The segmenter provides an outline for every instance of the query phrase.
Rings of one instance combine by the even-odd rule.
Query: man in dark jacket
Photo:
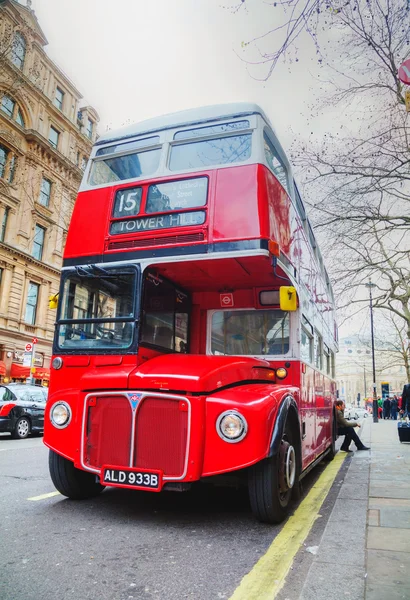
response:
[[[410,415],[410,383],[406,384],[405,384],[403,389],[402,396],[402,409]]]
[[[390,419],[391,405],[391,403],[390,398],[386,397],[383,401],[383,418],[386,419]]]
[[[344,417],[344,410],[345,406],[343,401],[337,399],[336,404],[336,409],[337,431],[338,435],[345,435],[345,438],[340,449],[342,451],[346,452],[350,452],[349,447],[352,440],[355,444],[358,450],[368,450],[370,449],[363,444],[358,436],[354,430],[354,428],[361,426],[357,422],[353,422],[347,421]]]

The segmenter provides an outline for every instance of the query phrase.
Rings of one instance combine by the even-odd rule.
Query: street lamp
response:
[[[370,278],[369,282],[364,285],[369,289],[370,301],[370,312],[371,334],[372,358],[373,380],[373,422],[378,424],[378,405],[377,401],[376,380],[375,356],[374,341],[374,333],[373,314],[372,293],[372,289],[376,287],[376,284],[372,283]]]

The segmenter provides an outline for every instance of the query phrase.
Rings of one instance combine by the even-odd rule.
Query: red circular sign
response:
[[[37,338],[33,338],[32,341],[33,344],[37,344],[38,343],[38,339]]]
[[[398,76],[401,82],[405,84],[410,85],[410,59],[409,59],[404,62],[403,62],[398,71]]]
[[[27,352],[31,352],[33,347],[31,343],[27,343],[25,346],[25,351]]]

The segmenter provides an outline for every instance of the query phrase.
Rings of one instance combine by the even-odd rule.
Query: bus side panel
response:
[[[261,224],[266,222],[265,214],[261,215],[260,211],[263,205],[258,199],[257,171],[258,165],[220,169],[217,173],[217,181],[214,202],[212,241],[217,242],[232,240],[258,239],[266,236],[266,231],[261,230]]]
[[[110,200],[112,191],[111,187],[83,192],[79,193],[76,200],[69,228],[64,254],[64,259],[80,256],[89,256],[102,254],[104,250],[104,243],[107,232],[107,226],[111,204]]]
[[[302,423],[302,469],[305,469],[315,457],[316,441],[316,418],[315,401],[314,378],[314,369],[305,364],[306,373],[302,373],[301,398],[300,411]]]
[[[269,229],[267,233],[267,237],[278,242],[281,250],[286,256],[291,257],[291,243],[293,240],[290,216],[291,204],[287,194],[273,174],[264,165],[258,165],[258,186],[261,202],[267,203],[268,211],[268,219],[263,218],[262,222],[268,223]]]

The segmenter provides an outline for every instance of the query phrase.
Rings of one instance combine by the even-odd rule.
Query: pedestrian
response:
[[[359,437],[354,430],[357,427],[361,426],[356,422],[347,421],[344,417],[344,412],[345,406],[343,401],[337,400],[335,404],[336,408],[337,431],[338,435],[344,435],[345,438],[340,449],[345,452],[353,452],[348,448],[353,440],[358,450],[368,450],[371,448],[364,446]]]
[[[386,397],[383,402],[383,415],[384,419],[390,419],[391,403],[390,398]]]
[[[398,399],[396,395],[394,395],[391,401],[391,417],[393,420],[397,420],[398,408],[399,408]]]
[[[405,416],[406,414],[410,416],[410,383],[404,385],[402,395],[402,411],[403,409]]]

